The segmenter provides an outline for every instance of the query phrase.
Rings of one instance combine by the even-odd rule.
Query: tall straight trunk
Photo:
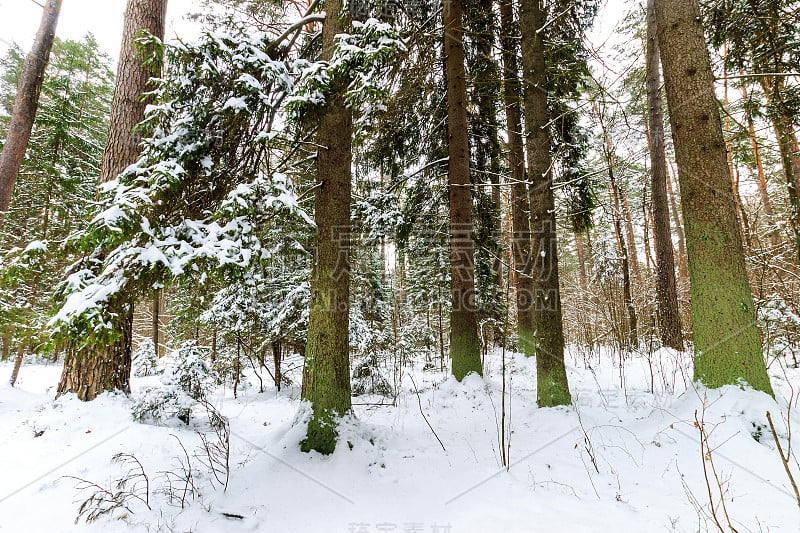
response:
[[[118,65],[116,83],[112,103],[108,135],[103,155],[100,179],[101,184],[115,179],[130,165],[135,162],[140,153],[141,135],[134,129],[143,119],[146,106],[151,102],[141,96],[151,88],[150,79],[160,74],[144,62],[140,48],[134,40],[146,31],[163,40],[165,31],[167,0],[128,0],[126,9],[121,50]]]
[[[531,182],[530,195],[534,296],[533,301],[533,320],[537,373],[537,399],[540,407],[547,407],[572,404],[564,361],[564,341],[560,294],[555,207],[553,184],[551,148],[544,36],[546,16],[545,8],[541,0],[521,0],[520,23],[522,38],[522,56],[527,159]]]
[[[160,75],[160,71],[147,62],[135,41],[144,30],[163,40],[165,32],[167,0],[128,0],[125,16],[122,43],[112,104],[109,129],[100,172],[100,183],[116,179],[123,170],[135,162],[139,155],[141,137],[134,127],[144,119],[145,108],[151,101],[143,96],[150,88],[150,79]],[[79,398],[86,401],[91,400],[104,391],[115,390],[130,391],[130,377],[132,342],[131,328],[134,306],[130,295],[123,293],[111,298],[105,307],[108,320],[113,326],[117,338],[108,345],[86,345],[80,340],[76,340],[73,347],[68,349],[57,394],[76,392]]]
[[[155,289],[153,292],[152,301],[152,320],[151,335],[152,341],[156,355],[160,355],[160,348],[161,344],[160,335],[160,317],[161,293],[159,289]]]
[[[677,173],[673,167],[672,174],[668,173],[667,178],[668,193],[672,217],[676,232],[678,243],[678,259],[677,257],[678,270],[681,279],[688,280],[689,276],[685,240],[684,226],[680,215],[681,211],[678,196],[673,186],[673,177],[677,181]]]
[[[31,136],[45,73],[55,36],[62,0],[48,0],[44,7],[40,24],[32,47],[23,64],[18,84],[16,98],[6,139],[0,155],[0,213],[7,212],[12,200],[15,185]]]
[[[470,166],[462,17],[462,0],[451,0],[446,2],[443,14],[445,49],[445,66],[447,82],[447,95],[449,150],[448,174],[449,180],[451,291],[452,298],[450,352],[452,363],[452,374],[459,381],[472,371],[482,375],[482,366],[475,305],[474,252],[472,238],[472,204],[470,184]]]
[[[303,451],[315,450],[324,454],[331,454],[336,447],[337,419],[351,411],[351,397],[349,345],[349,253],[352,163],[353,112],[346,106],[342,92],[335,92],[330,95],[320,118],[317,139],[317,184],[315,206],[315,221],[317,228],[314,263],[312,276],[310,309],[301,398],[311,403],[312,416],[309,422],[306,439],[300,444]],[[336,36],[343,33],[348,23],[343,17],[341,0],[327,0],[322,42],[322,60],[331,60],[334,51]]]
[[[698,0],[657,0],[655,7],[668,104],[681,188],[688,250],[695,356],[695,378],[711,388],[744,382],[759,390],[772,393],[761,349],[755,309],[746,271],[741,238],[737,225],[733,193],[727,164],[724,138],[709,54],[705,40]]]
[[[638,255],[635,238],[635,234],[632,221],[632,215],[625,187],[623,183],[618,183],[618,186],[624,210],[628,241],[629,258],[634,276],[637,280],[641,279],[640,274],[640,269],[638,259]]]
[[[666,159],[660,73],[660,55],[654,6],[656,0],[648,0],[647,9],[647,43],[646,56],[647,94],[649,110],[649,120],[652,204],[657,266],[657,293],[659,328],[662,344],[680,351],[684,349],[681,320],[678,306],[674,255],[671,234],[667,187],[668,176]]]
[[[522,133],[521,88],[519,77],[518,52],[513,9],[513,0],[500,0],[501,26],[501,40],[503,67],[504,92],[508,137],[508,153],[511,187],[512,242],[511,247],[516,286],[517,326],[521,351],[528,356],[534,356],[532,306],[533,286],[532,273],[529,193],[525,174],[524,147]]]

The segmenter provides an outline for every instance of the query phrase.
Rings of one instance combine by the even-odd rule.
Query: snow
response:
[[[229,390],[215,390],[210,400],[231,422],[231,477],[227,491],[211,484],[209,472],[193,457],[201,443],[197,432],[209,434],[208,424],[196,413],[189,429],[180,422],[165,427],[133,422],[131,405],[144,390],[160,383],[161,376],[133,378],[134,399],[109,394],[85,404],[70,396],[52,400],[61,367],[54,364],[25,364],[16,390],[6,385],[12,363],[0,363],[0,531],[191,531],[214,532],[263,531],[342,532],[411,531],[427,532],[634,531],[715,531],[713,521],[698,518],[692,499],[708,513],[708,488],[695,417],[703,420],[710,439],[713,462],[724,488],[727,510],[738,531],[800,531],[800,514],[764,416],[769,409],[786,449],[785,419],[792,387],[800,383],[800,370],[770,365],[777,401],[762,393],[731,387],[710,391],[692,385],[689,356],[668,351],[626,356],[621,369],[619,352],[571,349],[567,359],[574,408],[538,409],[536,403],[535,360],[508,353],[507,413],[511,421],[511,468],[506,472],[499,460],[498,432],[502,395],[501,353],[490,353],[485,378],[470,376],[461,384],[436,371],[405,368],[396,405],[382,397],[356,397],[355,416],[341,424],[338,450],[329,457],[299,452],[306,410],[299,400],[299,357],[285,362],[295,386],[258,395],[257,388],[244,388],[236,399]],[[104,485],[120,476],[121,466],[110,462],[113,454],[134,453],[149,476],[151,512],[142,502],[131,502],[130,510],[88,525],[73,523],[81,500],[73,476]],[[187,500],[185,510],[161,493],[165,471],[175,471],[184,455],[178,440],[185,446],[193,465],[199,497]],[[712,475],[712,491],[719,491]]]

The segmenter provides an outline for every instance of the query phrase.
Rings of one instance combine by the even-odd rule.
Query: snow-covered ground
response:
[[[800,370],[770,365],[778,402],[764,394],[730,387],[715,391],[696,390],[689,381],[691,361],[687,355],[658,351],[649,364],[645,356],[628,356],[620,373],[618,354],[572,350],[569,359],[574,408],[538,409],[535,403],[535,361],[509,353],[506,402],[511,429],[509,471],[501,465],[499,439],[502,398],[501,352],[490,354],[486,378],[470,377],[462,385],[437,373],[407,370],[396,405],[376,397],[356,397],[355,418],[344,423],[336,453],[327,457],[299,452],[298,443],[304,436],[298,386],[259,394],[256,387],[244,389],[235,400],[230,390],[217,390],[212,402],[231,420],[230,481],[225,492],[202,464],[200,432],[214,436],[199,412],[189,428],[179,422],[164,428],[132,421],[130,398],[108,395],[88,404],[71,397],[52,400],[60,369],[57,365],[25,365],[16,390],[6,384],[12,365],[0,364],[0,532],[87,531],[308,532],[483,532],[718,531],[709,512],[709,490],[719,519],[727,528],[726,512],[737,531],[800,531],[800,510],[764,416],[770,410],[785,451],[788,433],[785,423],[792,388],[800,390]],[[79,478],[109,488],[129,467],[111,462],[116,453],[133,454],[140,462],[149,482],[148,501],[130,500],[128,508],[89,524],[74,525],[79,506],[92,491],[78,492]],[[182,509],[180,476],[188,454],[196,491],[187,493]],[[695,415],[709,435],[711,454],[704,457]],[[151,377],[134,379],[134,395],[155,380]],[[173,502],[165,494],[169,478],[173,481]],[[800,468],[792,458],[793,474],[800,479]],[[725,508],[719,503],[722,488]]]

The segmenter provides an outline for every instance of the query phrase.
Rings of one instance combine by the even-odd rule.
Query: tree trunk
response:
[[[141,97],[151,88],[150,79],[159,75],[160,71],[144,63],[141,49],[135,44],[135,40],[142,32],[146,31],[163,40],[165,31],[167,0],[128,0],[126,9],[121,50],[118,65],[116,83],[112,102],[108,136],[103,156],[100,179],[101,184],[114,179],[139,158],[141,135],[134,129],[143,119],[146,106],[150,103],[149,99]]]
[[[91,401],[103,392],[118,390],[130,394],[131,351],[133,318],[133,304],[129,303],[113,312],[110,317],[114,325],[114,329],[120,337],[117,341],[105,346],[96,346],[90,351],[84,347],[76,349],[73,345],[66,350],[64,369],[57,389],[59,396],[66,393],[75,393],[81,401]]]
[[[136,161],[140,151],[140,134],[133,129],[144,119],[145,108],[149,101],[141,96],[148,91],[150,78],[160,75],[160,71],[147,65],[135,40],[144,30],[163,40],[165,30],[167,0],[128,0],[125,16],[122,44],[112,105],[108,137],[104,151],[100,174],[100,183],[116,179],[123,170]],[[131,342],[130,325],[133,321],[133,304],[127,294],[117,294],[107,304],[105,310],[118,335],[117,339],[109,346],[84,345],[77,340],[75,344],[82,346],[68,351],[62,376],[58,389],[58,395],[74,391],[83,400],[91,400],[102,391],[118,389],[126,392],[130,392]]]
[[[618,183],[618,187],[623,204],[628,238],[629,244],[628,248],[629,252],[629,258],[634,276],[637,280],[641,280],[638,258],[638,254],[635,239],[635,234],[632,221],[632,215],[625,187],[622,183]]]
[[[273,361],[274,367],[274,383],[277,391],[281,392],[282,380],[282,372],[281,368],[282,356],[282,344],[280,340],[272,342]]]
[[[449,179],[451,290],[452,297],[450,351],[453,376],[459,381],[472,372],[482,375],[482,369],[476,312],[474,268],[474,248],[472,238],[472,209],[466,91],[461,0],[451,0],[445,3],[443,15],[446,62],[449,151],[448,173]]]
[[[54,40],[58,20],[62,4],[62,0],[48,0],[44,7],[41,22],[32,47],[25,59],[19,79],[16,98],[7,135],[6,141],[0,154],[0,214],[7,212],[11,202],[15,185],[30,139],[46,69]]]
[[[317,163],[317,184],[315,206],[315,221],[317,228],[314,263],[311,286],[311,297],[302,389],[302,398],[311,403],[312,416],[309,422],[306,439],[301,443],[301,449],[306,452],[314,450],[324,454],[331,454],[336,447],[337,419],[351,410],[349,342],[349,253],[353,117],[352,110],[345,105],[343,93],[329,94],[327,104],[319,120]],[[323,27],[321,59],[330,60],[333,55],[336,35],[343,33],[348,23],[342,19],[342,0],[327,0],[326,5],[326,18]]]
[[[668,172],[667,179],[668,193],[673,221],[675,225],[676,232],[678,240],[678,256],[677,261],[680,278],[687,281],[689,277],[685,241],[685,235],[682,220],[680,215],[681,209],[679,205],[679,201],[676,193],[673,187],[673,176],[677,181],[677,173],[673,170],[671,176]]]
[[[671,235],[667,189],[668,176],[666,159],[660,73],[660,54],[657,36],[657,28],[654,7],[655,0],[648,0],[647,9],[647,48],[646,52],[647,92],[649,111],[650,156],[652,176],[651,185],[652,193],[653,223],[656,236],[655,240],[657,267],[657,293],[659,328],[663,345],[682,351],[684,347],[681,322],[677,297],[674,254]]]
[[[539,407],[547,407],[571,404],[571,400],[564,361],[564,341],[561,308],[554,194],[552,187],[553,182],[549,117],[544,37],[543,33],[547,14],[541,0],[521,0],[520,24],[522,36],[522,56],[527,158],[531,183],[530,196],[534,295],[533,302],[533,321],[537,370],[537,398]]]
[[[160,296],[161,294],[159,289],[153,290],[152,313],[152,319],[151,336],[155,352],[157,356],[160,356],[161,351],[160,350],[161,343],[160,334],[160,312],[161,300]]]
[[[2,352],[0,355],[0,361],[6,361],[10,358],[11,340],[11,335],[4,333],[2,341]]]
[[[658,0],[655,7],[668,104],[681,188],[688,249],[695,356],[695,378],[711,388],[744,382],[759,390],[772,393],[762,353],[755,310],[747,276],[741,239],[737,225],[733,193],[728,171],[725,144],[708,49],[705,40],[698,0]]]
[[[25,347],[24,342],[21,342],[18,349],[16,356],[14,365],[11,376],[9,381],[11,387],[14,387],[18,378],[22,363],[23,362],[24,350]]]
[[[501,24],[501,41],[504,75],[504,102],[506,109],[506,114],[508,137],[508,154],[511,186],[512,236],[511,250],[515,273],[516,289],[517,321],[520,349],[527,356],[534,356],[532,307],[533,285],[532,275],[529,192],[526,180],[522,131],[521,90],[519,75],[518,57],[512,0],[500,0]]]

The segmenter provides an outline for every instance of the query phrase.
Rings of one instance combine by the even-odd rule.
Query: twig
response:
[[[418,401],[420,412],[423,418],[434,435],[444,451],[446,452],[446,448],[429,421],[423,410],[420,395],[413,377],[409,372],[409,376],[412,382]]]
[[[791,472],[788,461],[788,457],[784,455],[782,447],[780,443],[771,417],[771,413],[767,410],[766,416],[783,465],[795,493],[799,507],[800,505],[800,491],[798,491],[798,487]]]

